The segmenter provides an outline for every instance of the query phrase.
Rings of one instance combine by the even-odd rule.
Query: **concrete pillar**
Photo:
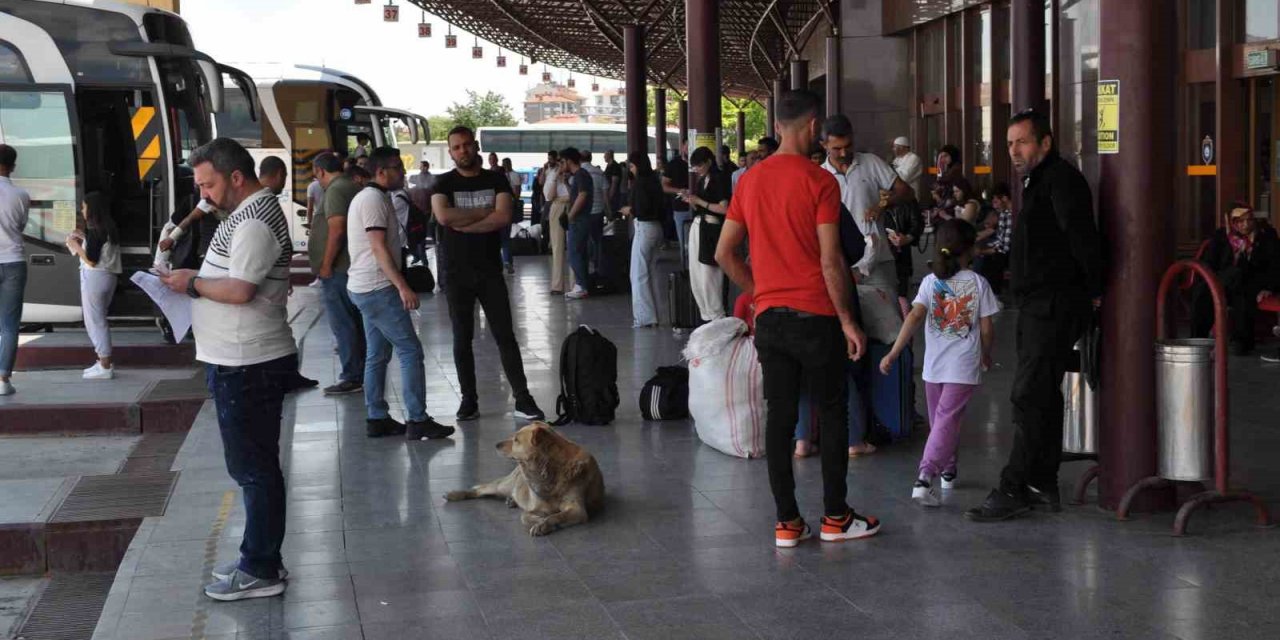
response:
[[[790,62],[790,90],[800,90],[808,88],[809,73],[807,60],[799,59],[795,59]]]
[[[645,75],[646,58],[645,51],[645,31],[643,25],[625,25],[624,29],[625,89],[625,110],[627,122],[626,140],[628,152],[639,151],[648,153],[648,142],[646,108],[647,97]]]
[[[1108,274],[1102,309],[1103,328],[1100,462],[1102,466],[1100,504],[1114,510],[1126,490],[1138,480],[1156,473],[1156,420],[1154,353],[1156,292],[1161,275],[1171,260],[1174,246],[1173,225],[1158,222],[1172,211],[1176,148],[1175,105],[1177,101],[1175,74],[1151,72],[1179,59],[1176,15],[1163,0],[1100,0],[1100,80],[1119,80],[1119,153],[1100,156],[1099,225],[1108,244]],[[1141,494],[1137,510],[1169,505],[1171,494],[1152,491]]]
[[[700,133],[713,133],[721,124],[721,76],[719,52],[721,45],[719,38],[719,3],[715,0],[686,0],[686,34],[689,126]]]
[[[1011,37],[1011,102],[1012,114],[1033,107],[1045,113],[1045,79],[1046,71],[1045,48],[1045,13],[1044,0],[1012,0],[1010,7]]]
[[[655,157],[665,160],[667,157],[667,152],[668,148],[666,132],[667,128],[667,108],[666,89],[662,87],[656,87],[654,93],[654,123],[656,143]]]
[[[840,113],[840,40],[838,36],[833,35],[826,38],[825,47],[825,89],[826,115],[830,116]]]

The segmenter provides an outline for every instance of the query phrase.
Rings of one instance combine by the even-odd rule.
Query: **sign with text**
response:
[[[1100,80],[1097,86],[1097,142],[1099,154],[1119,154],[1120,122],[1119,118],[1120,104],[1120,84],[1118,80]]]
[[[1245,70],[1249,71],[1266,70],[1276,69],[1277,65],[1276,51],[1272,49],[1258,49],[1247,51],[1245,59]]]
[[[398,5],[390,4],[384,6],[383,13],[385,23],[386,22],[398,22],[400,9]]]

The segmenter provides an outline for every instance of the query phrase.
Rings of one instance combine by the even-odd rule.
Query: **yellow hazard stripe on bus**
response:
[[[135,141],[138,161],[138,176],[141,181],[149,178],[161,157],[161,135],[160,124],[156,116],[156,107],[145,106],[136,108],[131,119],[132,130]]]

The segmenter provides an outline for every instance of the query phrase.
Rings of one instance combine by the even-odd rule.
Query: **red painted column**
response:
[[[739,110],[736,115],[736,129],[735,129],[737,141],[737,154],[742,155],[746,153],[747,144],[745,139],[746,131],[746,121],[745,112]]]
[[[1101,422],[1100,426],[1101,506],[1115,510],[1125,491],[1142,478],[1156,474],[1157,463],[1154,343],[1156,328],[1156,293],[1163,270],[1170,264],[1174,247],[1171,219],[1174,209],[1172,185],[1175,173],[1175,135],[1176,73],[1153,73],[1180,63],[1175,14],[1164,0],[1100,0],[1100,80],[1119,80],[1119,154],[1102,155],[1099,197],[1100,226],[1108,244],[1109,269],[1102,310],[1104,343],[1101,355]],[[1144,492],[1135,503],[1136,511],[1169,506],[1170,492]]]
[[[657,145],[655,153],[655,157],[665,160],[668,156],[667,155],[668,146],[666,133],[667,127],[667,106],[666,89],[662,87],[656,87],[654,93],[654,126]]]
[[[825,107],[826,115],[830,116],[840,113],[840,39],[836,34],[826,37],[825,48]]]
[[[1011,61],[1011,105],[1013,114],[1032,107],[1042,111],[1046,106],[1044,97],[1046,71],[1045,48],[1045,13],[1044,0],[1011,0],[1010,11],[1012,56]]]
[[[721,126],[721,76],[719,52],[721,44],[719,40],[719,3],[715,0],[686,0],[686,35],[689,120],[689,126],[700,133],[712,133]]]
[[[647,95],[645,77],[646,56],[644,43],[645,35],[644,25],[625,25],[624,30],[624,44],[625,110],[627,121],[626,139],[628,152],[637,151],[648,152],[647,118],[646,109]]]

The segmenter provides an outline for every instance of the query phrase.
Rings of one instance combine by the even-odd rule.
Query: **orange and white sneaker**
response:
[[[778,522],[775,527],[775,546],[782,548],[791,548],[796,547],[799,543],[812,537],[812,532],[809,526],[802,519],[798,525],[786,522]]]
[[[881,526],[877,518],[869,516],[864,517],[851,510],[843,518],[822,517],[820,539],[827,542],[839,542],[869,537],[875,535]]]

